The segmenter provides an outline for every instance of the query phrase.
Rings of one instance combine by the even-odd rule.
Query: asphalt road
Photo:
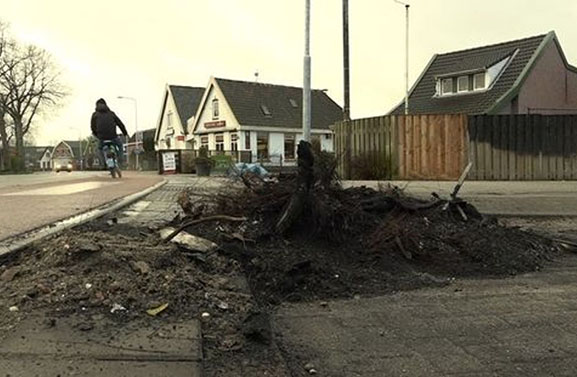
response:
[[[8,176],[0,176],[0,241],[51,223],[95,208],[120,198],[143,190],[161,181],[162,177],[148,173],[125,172],[122,180],[114,180],[107,174],[103,172],[76,172],[72,173],[45,173],[28,175]]]

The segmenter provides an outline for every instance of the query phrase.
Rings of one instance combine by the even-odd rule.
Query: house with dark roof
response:
[[[53,169],[60,165],[60,166],[64,166],[70,164],[74,165],[74,169],[79,169],[84,168],[83,163],[86,153],[86,144],[82,146],[82,151],[81,148],[81,142],[77,140],[75,141],[68,141],[62,140],[52,149],[51,154],[51,166]]]
[[[27,169],[36,170],[52,170],[52,147],[42,146],[25,146],[24,148],[25,164]]]
[[[157,124],[154,140],[156,151],[191,149],[191,145],[187,143],[186,138],[190,131],[189,124],[193,122],[198,106],[202,98],[205,88],[173,85],[167,85],[163,97],[161,110]]]
[[[275,164],[282,162],[294,162],[296,158],[296,147],[302,138],[302,88],[280,85],[224,79],[211,77],[201,101],[193,124],[192,133],[186,138],[193,142],[195,150],[205,146],[209,151],[224,152],[243,152],[249,156],[251,161],[265,161]],[[313,144],[317,144],[322,150],[333,151],[333,133],[329,127],[342,118],[342,108],[336,103],[323,90],[313,90],[311,94],[311,136]]]
[[[409,92],[409,114],[446,114],[459,113],[475,115],[482,114],[577,114],[577,68],[568,63],[555,32],[549,32],[548,34],[471,49],[434,55]],[[404,100],[389,113],[392,114],[404,114]]]

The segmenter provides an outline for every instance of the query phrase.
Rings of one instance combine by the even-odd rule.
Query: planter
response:
[[[196,172],[197,176],[210,176],[211,168],[211,161],[197,161],[195,162]]]

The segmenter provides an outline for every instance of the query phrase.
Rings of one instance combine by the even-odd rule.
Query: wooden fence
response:
[[[577,179],[577,115],[555,115],[551,116],[533,115],[502,116],[473,116],[469,118],[470,157],[473,162],[473,167],[470,173],[470,178],[478,180],[566,180]]]
[[[468,178],[478,180],[526,180],[577,179],[577,116],[505,115],[498,116],[434,115],[411,115],[407,116],[387,116],[342,122],[335,125],[335,149],[337,153],[339,174],[346,179],[398,179],[455,180],[470,160],[474,164]]]

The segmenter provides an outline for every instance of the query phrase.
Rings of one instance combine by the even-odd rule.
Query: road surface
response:
[[[125,172],[122,180],[113,180],[106,172],[75,172],[73,173],[44,173],[28,175],[8,176],[0,176],[0,241],[74,215],[87,211],[128,195],[141,191],[161,181],[162,177],[148,173]]]

